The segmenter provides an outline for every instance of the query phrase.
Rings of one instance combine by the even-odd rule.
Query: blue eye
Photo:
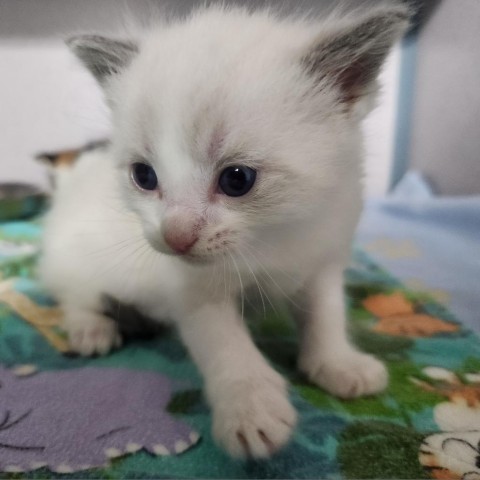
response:
[[[220,188],[227,196],[234,197],[242,196],[249,192],[255,183],[256,177],[256,172],[254,169],[244,166],[231,166],[224,169],[220,175],[218,184]]]
[[[144,190],[154,190],[158,187],[158,182],[156,174],[152,167],[144,163],[137,162],[132,165],[132,177],[137,186]]]

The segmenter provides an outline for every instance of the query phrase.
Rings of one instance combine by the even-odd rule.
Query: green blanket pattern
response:
[[[480,479],[480,341],[474,334],[463,329],[447,310],[426,295],[410,291],[371,261],[364,252],[356,250],[346,276],[352,338],[362,350],[375,354],[387,364],[391,376],[387,392],[374,397],[342,402],[308,383],[295,370],[297,342],[293,324],[284,305],[275,305],[275,311],[251,310],[248,315],[257,345],[275,366],[292,384],[292,400],[299,412],[300,422],[291,444],[269,461],[233,461],[214,445],[210,433],[210,413],[201,393],[202,381],[194,365],[173,332],[149,340],[135,341],[106,357],[89,359],[64,356],[41,334],[8,306],[0,303],[0,363],[9,367],[33,363],[39,370],[62,370],[88,366],[138,369],[160,372],[175,380],[179,386],[167,409],[202,435],[199,445],[179,456],[155,457],[143,451],[113,460],[109,468],[76,473],[75,478],[450,478]],[[52,305],[34,278],[35,263],[41,232],[40,222],[0,223],[0,288],[14,288],[39,305]],[[0,474],[10,478],[46,478],[69,477],[40,469],[30,473]]]

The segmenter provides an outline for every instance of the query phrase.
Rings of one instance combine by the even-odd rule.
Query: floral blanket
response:
[[[41,221],[0,223],[0,473],[0,477],[11,478],[297,478],[431,478],[480,479],[480,339],[462,327],[448,311],[430,297],[407,289],[375,264],[364,252],[356,250],[346,277],[352,337],[361,349],[375,354],[387,364],[391,378],[388,391],[375,397],[342,401],[307,383],[295,370],[296,338],[292,322],[282,305],[276,306],[276,312],[250,312],[251,326],[260,349],[292,383],[292,400],[300,414],[300,423],[290,446],[269,461],[233,461],[215,446],[210,435],[210,415],[201,393],[202,382],[198,372],[173,332],[166,332],[148,339],[129,341],[124,348],[106,357],[86,359],[68,355],[68,346],[61,326],[62,314],[33,278],[41,230]]]

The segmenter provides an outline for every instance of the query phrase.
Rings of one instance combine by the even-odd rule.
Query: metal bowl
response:
[[[15,183],[0,183],[0,221],[28,218],[40,213],[46,205],[47,195],[38,187],[34,185],[23,183]]]

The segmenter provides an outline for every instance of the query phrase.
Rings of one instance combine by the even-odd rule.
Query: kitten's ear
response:
[[[406,30],[409,24],[410,12],[408,8],[399,4],[395,6],[385,7],[377,9],[357,20],[352,19],[345,22],[343,27],[328,34],[323,33],[314,43],[307,54],[302,59],[307,71],[321,81],[338,88],[341,102],[351,104],[371,92],[380,69],[390,49]]]
[[[81,35],[70,38],[66,43],[75,54],[91,72],[102,86],[106,84],[111,77],[119,73],[127,67],[138,52],[138,45],[132,41],[117,40],[95,35]]]

